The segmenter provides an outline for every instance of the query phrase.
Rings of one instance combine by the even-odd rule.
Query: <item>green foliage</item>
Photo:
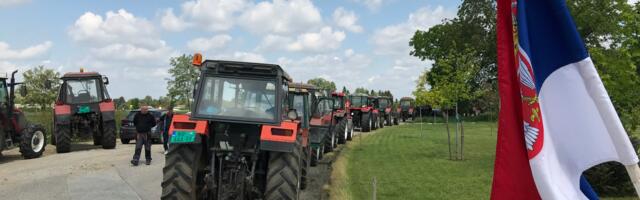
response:
[[[170,64],[172,67],[169,71],[169,73],[173,79],[168,79],[167,86],[168,92],[168,96],[172,99],[182,102],[186,103],[189,108],[190,104],[190,100],[194,94],[192,94],[194,87],[195,83],[199,74],[199,68],[193,67],[191,63],[192,59],[192,55],[181,55],[183,56],[175,57],[170,59]]]
[[[336,89],[337,88],[335,83],[331,81],[329,81],[323,78],[318,77],[318,78],[311,79],[307,81],[307,84],[315,85],[317,87],[324,90],[335,91]]]
[[[349,95],[350,93],[348,89],[347,90],[346,86],[343,86],[342,91],[342,93],[346,94],[344,95]]]
[[[368,95],[369,93],[369,91],[365,88],[361,87],[357,87],[359,88],[356,88],[354,94],[364,94]]]
[[[52,69],[45,68],[44,66],[39,66],[28,70],[23,73],[24,81],[24,85],[21,87],[26,87],[28,92],[27,95],[21,98],[22,103],[33,105],[37,105],[41,110],[45,110],[51,108],[51,104],[55,101],[58,89],[60,85],[59,81],[60,75],[59,73]],[[45,84],[46,80],[51,81],[52,85],[49,89],[45,88]],[[18,93],[17,89],[15,93]]]
[[[128,109],[132,109],[131,110],[135,109],[139,109],[140,107],[140,99],[138,98],[132,98],[127,101]]]

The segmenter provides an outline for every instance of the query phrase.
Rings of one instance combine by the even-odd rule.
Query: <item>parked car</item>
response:
[[[134,115],[141,111],[138,109],[134,110],[131,110],[124,119],[121,120],[120,137],[122,144],[128,144],[131,140],[135,140],[136,135],[136,131],[133,123]],[[163,122],[159,120],[161,116],[166,113],[166,110],[153,109],[149,109],[149,112],[156,118],[157,124],[156,126],[152,128],[150,136],[152,143],[161,143],[162,141],[161,134],[162,124]]]

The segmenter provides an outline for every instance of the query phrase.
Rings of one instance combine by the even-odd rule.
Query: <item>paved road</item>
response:
[[[48,199],[90,199],[94,200],[131,199],[159,199],[161,194],[162,167],[164,166],[164,157],[161,144],[152,146],[153,163],[149,166],[143,165],[133,167],[129,162],[132,156],[134,148],[132,144],[126,145],[118,144],[117,149],[107,150],[88,144],[76,144],[72,146],[73,151],[69,153],[55,154],[55,146],[48,145],[44,157],[23,161],[17,149],[3,152],[4,157],[0,157],[0,199],[4,200],[15,199],[37,200]]]

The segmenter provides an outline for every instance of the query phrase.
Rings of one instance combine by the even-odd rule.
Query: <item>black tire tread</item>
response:
[[[23,157],[23,158],[28,159],[37,158],[41,156],[45,150],[47,142],[46,141],[46,133],[43,127],[42,127],[38,125],[29,125],[29,126],[21,131],[20,151]],[[35,152],[31,147],[31,140],[34,132],[36,132],[37,131],[42,131],[44,138],[45,136],[44,141],[45,141],[42,148],[39,152]]]
[[[103,134],[101,138],[102,140],[101,144],[102,144],[103,149],[114,149],[116,146],[116,130],[115,132],[116,127],[115,122],[103,122]]]
[[[267,182],[265,190],[265,199],[297,200],[299,192],[299,184],[301,176],[300,157],[300,149],[299,147],[291,153],[277,152],[270,152],[269,164],[267,176]]]
[[[345,129],[347,129],[347,120],[345,117],[338,122],[336,130],[337,144],[345,144],[346,142],[345,134],[348,134],[348,129],[345,133]]]
[[[56,152],[59,153],[65,153],[70,152],[71,148],[71,130],[69,126],[67,125],[57,125],[56,129],[56,137],[55,135],[56,143]]]
[[[170,146],[169,152],[166,156],[165,165],[163,169],[163,180],[161,184],[162,190],[161,199],[174,199],[178,200],[185,199],[196,199],[198,192],[196,192],[198,187],[197,185],[197,174],[202,147],[201,145],[175,144]]]

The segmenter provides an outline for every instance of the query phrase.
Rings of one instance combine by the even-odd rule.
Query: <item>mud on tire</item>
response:
[[[196,199],[200,197],[200,192],[202,184],[198,185],[198,172],[202,170],[202,162],[201,158],[202,148],[202,144],[175,144],[170,146],[169,152],[166,156],[165,166],[163,169],[163,180],[161,184],[162,190],[162,194],[161,199],[174,199],[178,200],[187,199]]]
[[[43,153],[45,149],[46,145],[46,136],[44,128],[38,125],[29,125],[28,127],[22,130],[21,134],[20,151],[22,155],[25,159],[28,159],[40,157]]]
[[[270,152],[269,164],[268,165],[267,182],[265,192],[265,199],[282,199],[289,200],[287,199],[295,200],[299,199],[301,176],[301,148],[297,147],[292,153],[274,152]]]
[[[115,122],[111,121],[107,122],[102,122],[104,123],[103,128],[103,133],[101,138],[102,140],[101,142],[103,149],[111,149],[115,148],[116,144],[116,131]]]
[[[71,144],[71,128],[67,125],[57,125],[55,129],[56,148],[56,152],[59,153],[65,153],[70,152]]]

